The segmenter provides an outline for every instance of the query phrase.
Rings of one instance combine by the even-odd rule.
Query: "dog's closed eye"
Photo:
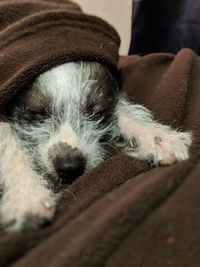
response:
[[[26,106],[26,111],[35,115],[46,115],[47,113],[47,112],[44,108],[40,108],[36,107]]]
[[[30,117],[34,120],[38,120],[48,118],[50,115],[49,111],[47,109],[40,107],[42,108],[30,106],[26,106],[25,109],[25,111],[29,117]]]

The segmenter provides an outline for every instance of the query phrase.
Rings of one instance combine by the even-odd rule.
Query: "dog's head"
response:
[[[15,104],[11,114],[11,119],[13,127],[22,141],[22,145],[24,145],[33,161],[33,166],[44,173],[50,174],[70,181],[79,176],[86,170],[93,168],[104,158],[106,145],[111,142],[115,128],[114,118],[113,114],[117,97],[117,84],[107,68],[98,63],[87,62],[78,62],[74,63],[67,63],[54,68],[38,77],[31,88],[18,99]]]

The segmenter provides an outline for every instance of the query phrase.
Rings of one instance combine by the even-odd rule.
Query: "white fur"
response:
[[[100,138],[105,134],[113,132],[115,125],[110,124],[109,127],[103,128],[100,126],[101,120],[93,120],[91,116],[82,114],[82,106],[84,107],[86,100],[86,96],[90,91],[91,85],[96,83],[96,80],[91,80],[90,76],[92,69],[93,63],[66,63],[51,70],[38,77],[33,86],[40,90],[44,96],[50,98],[52,101],[53,114],[46,122],[33,127],[24,125],[24,128],[18,127],[18,121],[15,122],[15,129],[28,138],[29,136],[37,142],[38,151],[34,148],[32,153],[35,158],[39,158],[46,167],[49,170],[53,171],[51,162],[49,160],[48,151],[51,146],[60,142],[67,142],[68,145],[79,148],[83,153],[86,156],[87,162],[86,170],[93,168],[99,164],[104,158],[105,152],[99,142]],[[101,71],[100,66],[98,71]],[[30,150],[32,149],[30,144]]]
[[[109,134],[110,138],[107,142],[110,145],[121,146],[117,143],[121,134],[125,140],[136,140],[137,148],[133,149],[127,142],[124,143],[123,152],[139,159],[149,159],[150,154],[153,158],[154,164],[170,164],[175,161],[180,161],[188,158],[188,150],[192,139],[190,133],[182,133],[153,121],[151,113],[145,108],[139,105],[132,105],[121,96],[115,109],[114,118],[107,127],[101,127],[101,119],[94,120],[93,114],[89,115],[84,114],[83,109],[86,104],[88,92],[92,95],[95,91],[91,91],[91,85],[94,90],[97,83],[91,74],[95,65],[95,69],[102,73],[104,67],[97,63],[79,63],[68,63],[57,67],[39,76],[33,85],[33,87],[40,91],[45,99],[50,99],[52,112],[51,116],[42,123],[38,123],[32,126],[25,123],[22,127],[16,117],[11,125],[15,133],[15,137],[8,124],[0,123],[0,150],[1,154],[0,163],[1,183],[4,189],[3,197],[1,202],[0,211],[1,220],[4,225],[8,225],[9,230],[20,231],[28,224],[37,225],[38,220],[43,219],[51,219],[54,213],[56,197],[47,186],[46,182],[42,179],[44,175],[50,173],[56,175],[49,153],[50,148],[62,142],[79,149],[83,154],[87,161],[86,171],[96,166],[104,159],[106,152],[100,141],[103,136]],[[35,160],[44,167],[42,173],[38,174],[35,169],[33,162]],[[26,141],[20,141],[16,135],[17,132],[19,136],[23,136]],[[21,111],[16,109],[16,114]],[[99,96],[100,98],[102,93],[100,90]]]
[[[19,231],[27,221],[31,224],[35,224],[39,219],[50,219],[53,217],[55,209],[55,199],[51,191],[47,187],[46,182],[33,171],[30,164],[31,162],[25,152],[21,148],[20,144],[14,136],[8,123],[0,123],[0,140],[2,140],[0,146],[0,167],[1,183],[4,189],[3,196],[1,200],[0,211],[0,217],[3,224],[11,231]]]
[[[166,165],[174,163],[176,161],[180,161],[188,159],[189,156],[188,151],[192,141],[192,136],[190,132],[182,132],[175,130],[171,129],[169,126],[163,125],[153,120],[152,115],[149,110],[144,107],[140,105],[135,105],[131,104],[127,101],[125,99],[121,98],[118,103],[116,112],[118,119],[118,124],[121,132],[126,138],[130,140],[134,139],[137,144],[137,150],[132,150],[125,148],[124,151],[129,155],[139,159],[148,159],[152,160],[154,165],[163,164],[161,165]]]

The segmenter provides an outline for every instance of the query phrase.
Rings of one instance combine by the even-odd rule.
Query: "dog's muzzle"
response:
[[[52,147],[51,150],[51,159],[56,172],[61,179],[63,183],[71,183],[77,178],[83,174],[85,170],[86,162],[85,157],[84,157],[82,152],[77,148],[73,148],[67,144],[65,143],[59,143],[59,145],[58,146],[54,146],[54,149]],[[54,150],[54,154],[53,152],[52,150]]]

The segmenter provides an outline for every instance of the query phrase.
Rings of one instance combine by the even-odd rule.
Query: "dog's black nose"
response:
[[[70,183],[83,174],[85,169],[85,160],[82,154],[81,153],[77,153],[77,151],[73,150],[64,155],[56,156],[56,157],[53,162],[54,166],[55,169],[57,173],[62,180],[63,183]]]

